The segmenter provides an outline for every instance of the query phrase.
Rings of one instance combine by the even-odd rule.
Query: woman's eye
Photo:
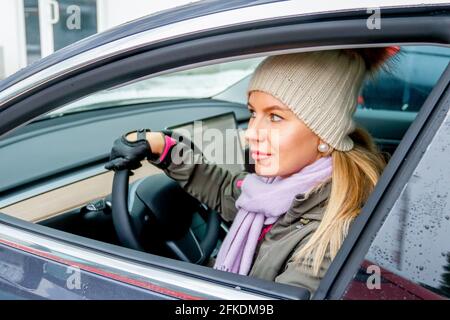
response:
[[[271,114],[270,117],[271,121],[278,122],[282,120],[283,120],[283,118],[275,114]]]

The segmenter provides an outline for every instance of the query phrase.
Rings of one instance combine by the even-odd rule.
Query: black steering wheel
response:
[[[160,254],[188,262],[199,264],[205,264],[217,244],[220,231],[220,216],[216,211],[212,210],[184,191],[178,183],[164,174],[152,175],[134,182],[130,187],[129,182],[130,171],[126,169],[115,172],[113,182],[111,198],[112,216],[115,229],[120,242],[126,247],[141,251]],[[198,214],[206,220],[206,229],[201,237],[196,236],[191,226],[194,214]]]

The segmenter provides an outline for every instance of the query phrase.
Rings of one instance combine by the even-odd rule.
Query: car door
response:
[[[96,91],[134,80],[140,77],[222,60],[248,56],[288,52],[301,48],[324,49],[341,45],[366,45],[372,41],[380,43],[427,42],[450,43],[448,31],[431,27],[439,20],[443,23],[449,23],[448,14],[435,15],[435,8],[426,8],[419,12],[403,8],[387,11],[385,19],[386,25],[382,32],[383,38],[366,28],[366,10],[348,11],[345,15],[319,14],[315,18],[322,18],[311,23],[311,15],[292,17],[288,6],[282,12],[262,10],[255,11],[265,19],[248,21],[244,11],[239,15],[241,22],[232,17],[236,12],[223,12],[184,23],[165,29],[150,30],[89,49],[65,61],[51,65],[4,89],[1,95],[0,134],[4,134],[34,118],[64,104]],[[60,265],[78,268],[82,274],[98,276],[112,285],[108,288],[113,292],[128,284],[136,293],[144,288],[151,297],[198,299],[203,298],[265,299],[270,298],[289,298],[306,299],[310,294],[299,288],[232,274],[151,255],[71,235],[44,227],[30,224],[11,217],[1,215],[0,233],[4,249],[20,255],[30,255],[48,260],[51,265],[43,269],[44,274],[49,270],[57,270]],[[186,26],[198,26],[210,19],[210,25],[219,18],[231,22],[213,30],[186,30]],[[416,18],[414,29],[402,18],[406,12]],[[423,36],[423,30],[430,30],[428,35]],[[46,297],[56,297],[50,292]],[[176,37],[175,31],[184,36]],[[273,19],[267,19],[268,11]],[[106,50],[107,54],[96,56]],[[274,9],[279,8],[282,4],[277,4]],[[58,270],[52,277],[57,277]]]

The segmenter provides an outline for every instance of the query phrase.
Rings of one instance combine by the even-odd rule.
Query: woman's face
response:
[[[321,141],[319,137],[313,132],[285,105],[271,95],[260,91],[252,91],[249,97],[248,106],[251,116],[248,127],[245,134],[245,139],[249,146],[250,150],[250,156],[254,159],[256,174],[263,176],[288,176],[298,171],[321,157],[317,147]]]

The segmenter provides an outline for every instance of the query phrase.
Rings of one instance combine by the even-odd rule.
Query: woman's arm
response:
[[[232,221],[237,213],[235,202],[241,193],[240,182],[249,172],[240,172],[235,174],[213,163],[208,163],[202,154],[194,151],[187,144],[171,138],[169,134],[165,134],[162,132],[147,132],[147,139],[151,147],[153,153],[161,156],[157,159],[148,161],[163,170],[167,175],[178,182],[183,189],[200,201],[204,203],[221,214],[226,221]]]

